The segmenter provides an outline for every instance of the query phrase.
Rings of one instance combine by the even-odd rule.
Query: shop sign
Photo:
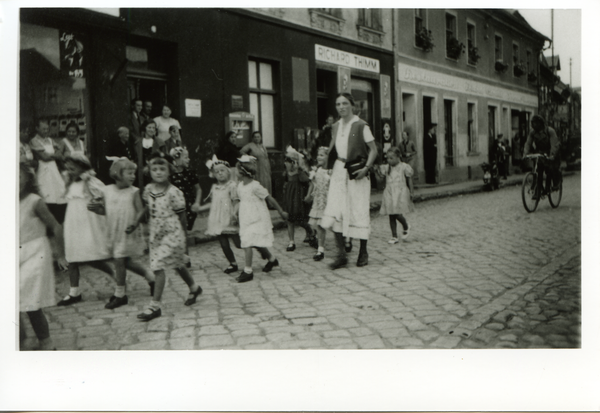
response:
[[[239,95],[232,95],[231,98],[232,109],[237,110],[243,109],[243,96]]]
[[[186,117],[201,117],[201,100],[193,99],[185,99],[185,111]]]
[[[458,93],[462,93],[501,100],[531,106],[538,106],[538,100],[537,95],[514,91],[480,82],[465,79],[399,63],[398,66],[398,81],[433,87],[453,91]]]
[[[380,75],[380,95],[381,117],[384,118],[391,118],[392,116],[391,107],[392,93],[390,85],[390,75]]]
[[[61,71],[67,74],[71,77],[82,78],[84,77],[83,59],[84,59],[84,46],[79,36],[71,32],[61,31],[59,33],[59,50]]]
[[[380,73],[380,64],[379,60],[346,52],[332,48],[316,44],[315,45],[315,60],[325,62],[347,67],[363,70],[376,73]]]

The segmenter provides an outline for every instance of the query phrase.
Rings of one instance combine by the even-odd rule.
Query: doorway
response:
[[[129,103],[133,98],[138,98],[144,101],[152,101],[152,111],[150,115],[153,118],[161,115],[162,108],[160,106],[165,102],[167,102],[167,83],[166,79],[156,78],[145,78],[134,76],[128,76],[128,87]]]
[[[316,70],[317,87],[317,126],[320,130],[325,125],[327,119],[330,115],[337,119],[337,113],[335,107],[335,97],[337,94],[337,73],[335,72],[319,69]]]
[[[454,130],[453,126],[454,122],[454,113],[453,109],[454,101],[450,100],[444,100],[444,126],[445,148],[445,166],[454,166],[454,147],[453,143],[454,135]]]
[[[491,164],[493,160],[495,140],[496,140],[496,112],[497,108],[493,106],[488,106],[488,162]]]
[[[423,143],[423,152],[425,176],[426,183],[433,184],[437,183],[437,137],[434,131],[430,136],[429,131],[432,124],[435,120],[432,115],[433,111],[432,109],[435,101],[433,97],[423,96],[423,128],[424,132]]]

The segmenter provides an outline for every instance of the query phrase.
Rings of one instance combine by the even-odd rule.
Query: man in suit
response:
[[[141,136],[141,125],[143,121],[141,114],[143,105],[142,100],[138,98],[132,100],[131,104],[130,125],[129,130],[134,140],[138,140]]]
[[[141,123],[143,123],[152,119],[152,102],[149,100],[147,100],[143,102],[143,109],[141,112]]]
[[[423,140],[424,158],[424,164],[426,179],[426,183],[435,184],[436,182],[437,154],[437,142],[436,131],[437,123],[431,123],[428,128]]]

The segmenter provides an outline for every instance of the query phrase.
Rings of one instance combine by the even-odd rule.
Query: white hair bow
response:
[[[288,145],[286,149],[286,156],[295,158],[300,159],[300,158],[304,158],[304,155],[301,153],[297,151],[290,145]]]

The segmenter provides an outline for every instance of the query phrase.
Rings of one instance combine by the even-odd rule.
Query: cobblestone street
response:
[[[233,280],[237,274],[225,275],[222,270],[228,265],[217,242],[211,242],[190,247],[193,275],[204,291],[192,308],[183,306],[188,289],[178,276],[170,274],[163,298],[163,316],[148,323],[140,322],[135,317],[150,300],[147,284],[138,275],[128,274],[129,305],[113,310],[103,309],[114,290],[114,281],[87,266],[82,274],[83,301],[70,307],[54,307],[46,309],[54,342],[59,350],[277,349],[512,348],[580,348],[581,326],[581,204],[580,175],[565,177],[562,204],[553,210],[544,199],[535,213],[529,214],[522,207],[520,186],[506,187],[494,192],[468,195],[417,203],[415,212],[407,217],[412,229],[408,240],[395,245],[386,243],[391,236],[387,218],[373,213],[368,266],[361,268],[354,266],[358,253],[358,241],[349,257],[351,266],[332,272],[327,265],[332,259],[333,238],[328,234],[325,261],[312,261],[313,249],[302,243],[303,230],[296,232],[297,251],[285,252],[288,240],[286,230],[276,230],[274,251],[282,266],[267,274],[260,271],[264,264],[256,253],[254,259],[255,278],[251,283],[237,284]],[[57,300],[68,291],[68,281],[63,273],[57,277]],[[243,251],[235,250],[238,264],[243,264]]]

